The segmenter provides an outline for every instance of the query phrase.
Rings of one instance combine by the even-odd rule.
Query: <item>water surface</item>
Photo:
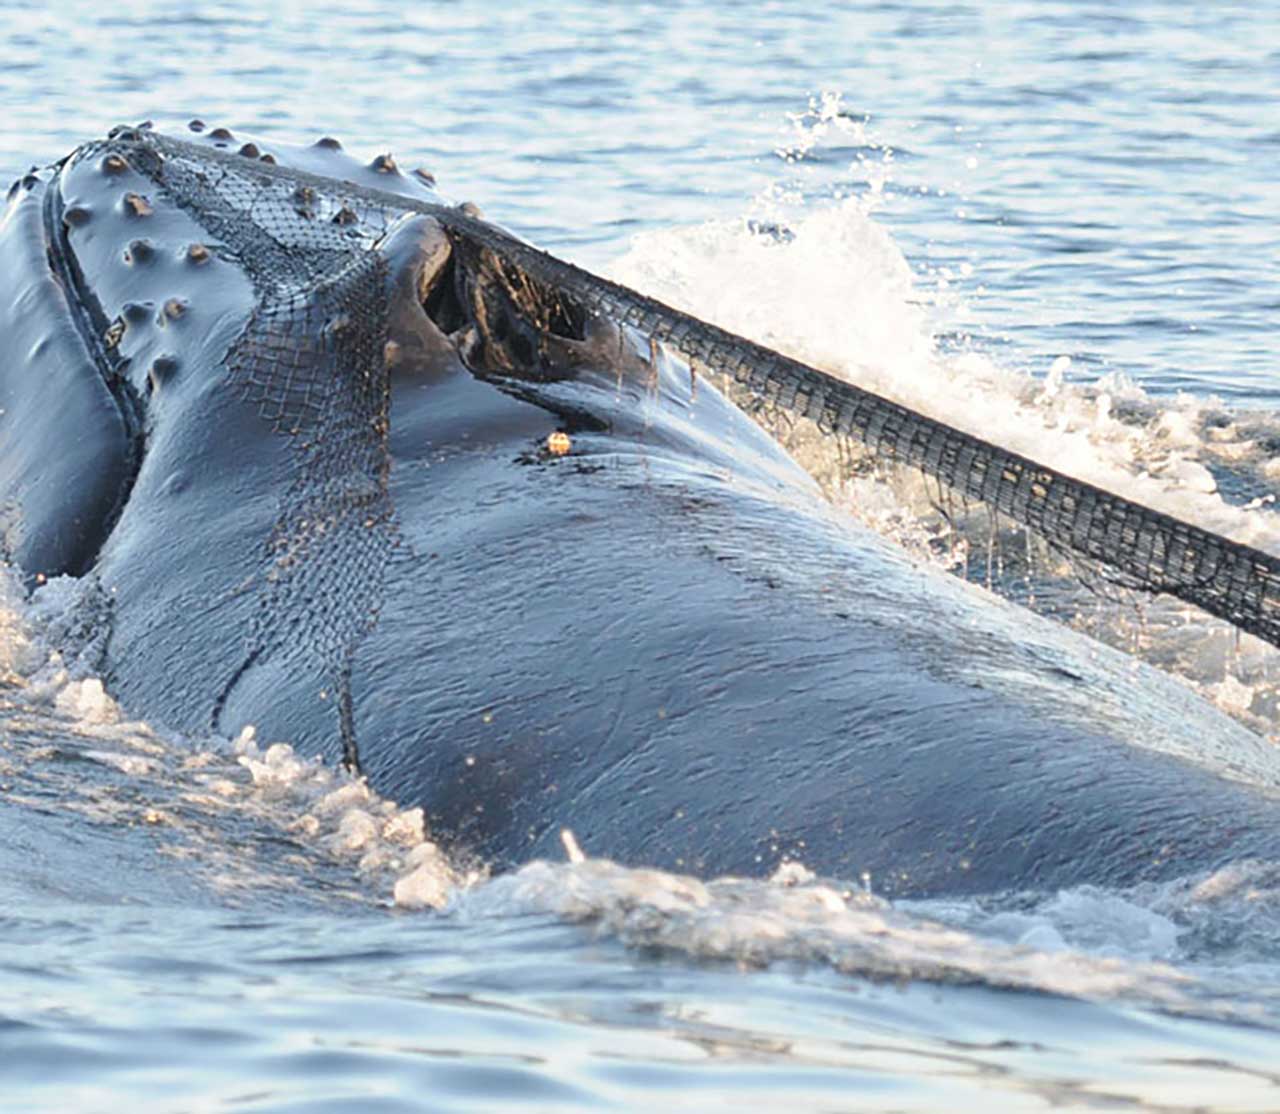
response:
[[[335,134],[353,151],[431,168],[445,191],[548,248],[999,437],[1024,438],[1028,448],[1267,545],[1277,536],[1269,501],[1279,479],[1275,318],[1280,305],[1280,9],[1259,5],[1020,0],[994,4],[486,3],[91,4],[6,4],[0,48],[0,165],[15,176],[124,121],[201,119],[283,142]],[[8,583],[0,623],[6,678],[0,696],[0,1107],[16,1110],[795,1110],[1280,1109],[1280,864],[1257,864],[1122,894],[1095,890],[886,906],[857,881],[826,884],[799,871],[769,883],[699,882],[594,862],[546,864],[488,882],[430,858],[411,814],[263,742],[182,738],[128,717],[94,682],[61,673],[41,615]],[[1095,633],[1158,660],[1264,735],[1276,734],[1275,653],[1179,613],[1163,641],[1137,630],[1128,604],[1101,603],[1089,619]],[[940,544],[925,501],[859,488],[861,519],[935,556]]]

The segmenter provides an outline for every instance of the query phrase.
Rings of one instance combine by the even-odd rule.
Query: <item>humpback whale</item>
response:
[[[833,510],[809,476],[717,386],[714,377],[927,472],[1062,543],[1277,641],[1280,561],[1031,462],[557,260],[438,195],[430,175],[404,175],[388,155],[362,165],[328,138],[307,149],[258,142],[195,122],[185,139],[125,126],[13,184],[0,233],[0,546],[33,589],[54,576],[77,580],[67,644],[130,712],[181,731],[235,734],[244,727],[360,770],[380,792],[425,809],[434,838],[501,867],[554,853],[566,825],[590,854],[695,873],[765,875],[786,859],[894,896],[1159,880],[1280,852],[1280,755],[1164,674],[915,561]]]

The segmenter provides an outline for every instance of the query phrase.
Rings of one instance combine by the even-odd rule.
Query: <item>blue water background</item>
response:
[[[790,180],[814,199],[866,190],[868,173],[892,158],[883,220],[918,272],[927,277],[945,268],[973,295],[971,313],[956,327],[1014,347],[1009,359],[1035,370],[1057,355],[1072,354],[1083,372],[1119,369],[1158,390],[1213,391],[1243,402],[1274,403],[1280,212],[1280,8],[1272,5],[1023,1],[973,5],[910,3],[417,4],[5,5],[0,166],[16,172],[56,158],[117,122],[192,116],[281,140],[333,133],[361,152],[391,149],[406,166],[427,165],[450,191],[543,245],[595,266],[615,257],[637,231],[738,215],[759,192]],[[822,146],[790,169],[776,155],[794,138],[787,122],[824,91],[842,94],[844,111],[869,121],[867,147]]]
[[[976,348],[1009,369],[1040,376],[1063,354],[1080,380],[1120,371],[1157,396],[1185,391],[1270,410],[1280,405],[1275,356],[1280,284],[1280,6],[1035,0],[989,4],[407,3],[0,4],[0,167],[17,176],[122,122],[203,120],[270,139],[304,141],[330,133],[367,158],[390,148],[404,167],[429,166],[444,190],[546,247],[595,268],[619,257],[636,234],[746,215],[780,194],[791,212],[875,194],[874,216],[906,256],[943,345]],[[150,837],[138,798],[160,790],[114,780],[85,808],[77,784],[106,785],[69,722],[33,713],[30,694],[14,680],[0,694],[0,831],[25,868],[0,880],[0,1110],[781,1110],[1280,1109],[1279,912],[1245,887],[1217,912],[1170,896],[1075,894],[992,921],[978,908],[930,910],[977,934],[959,969],[941,972],[903,935],[900,967],[850,957],[800,925],[789,949],[657,946],[645,926],[573,922],[550,902],[481,894],[448,916],[390,911],[388,894],[251,815],[199,828],[227,871],[266,863],[268,880],[225,888]],[[1020,964],[1055,968],[1060,944],[1087,958],[1076,993],[1052,994]],[[862,130],[819,128],[825,103]]]

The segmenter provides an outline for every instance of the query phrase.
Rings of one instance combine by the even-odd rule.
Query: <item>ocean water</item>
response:
[[[127,120],[179,128],[189,116],[283,142],[336,134],[351,151],[431,168],[444,191],[548,249],[1113,488],[1280,553],[1280,401],[1275,356],[1280,287],[1280,7],[1026,0],[989,4],[389,3],[2,4],[0,166],[16,176]],[[0,580],[0,1111],[694,1110],[1280,1110],[1280,864],[1262,862],[1122,893],[1090,888],[959,901],[885,903],[871,881],[814,879],[800,864],[765,882],[686,878],[584,858],[569,838],[564,859],[501,875],[445,860],[426,838],[421,814],[295,754],[284,740],[186,738],[119,708],[98,679],[70,671],[54,650],[60,583],[28,600],[7,573]],[[943,519],[911,478],[869,475],[831,485],[834,500],[914,553],[1017,597],[1165,669],[1265,737],[1277,739],[1278,653],[1194,614],[1025,567],[978,524]]]

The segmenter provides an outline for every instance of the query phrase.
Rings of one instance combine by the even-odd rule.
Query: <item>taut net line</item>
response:
[[[854,437],[878,460],[917,468],[964,498],[983,503],[1044,538],[1050,544],[1085,556],[1123,575],[1132,587],[1176,597],[1280,648],[1280,558],[1117,495],[935,419],[559,259],[460,209],[278,166],[226,151],[164,137],[145,130],[122,130],[109,142],[152,157],[133,160],[164,184],[166,159],[208,163],[262,184],[264,198],[288,184],[394,215],[411,211],[434,217],[454,239],[491,253],[525,283],[553,292],[556,299],[576,303],[582,312],[609,317],[683,356],[697,372],[725,375],[755,397],[814,421],[823,432]],[[352,251],[373,250],[357,240]],[[257,207],[252,218],[262,223],[263,211]]]

